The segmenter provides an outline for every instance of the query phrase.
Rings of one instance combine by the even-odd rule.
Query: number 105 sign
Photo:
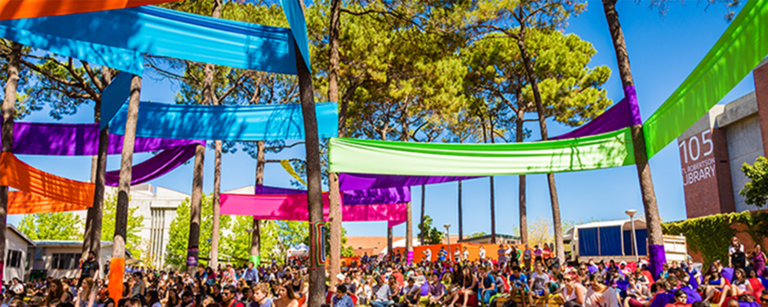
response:
[[[714,146],[711,137],[711,130],[706,130],[698,134],[694,135],[678,144],[680,151],[682,166],[682,171],[684,186],[686,186],[715,177],[715,159],[713,154]]]

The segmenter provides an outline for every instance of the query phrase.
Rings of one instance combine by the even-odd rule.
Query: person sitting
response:
[[[481,266],[480,271],[480,276],[481,280],[479,284],[478,296],[478,300],[482,303],[486,304],[490,302],[490,298],[497,293],[495,278],[489,274],[487,268]]]
[[[550,279],[547,273],[543,272],[543,266],[541,262],[536,262],[534,271],[531,275],[531,277],[529,281],[529,285],[531,290],[528,294],[528,300],[530,305],[535,305],[534,302],[540,298],[544,298],[545,302],[545,306],[547,305],[549,294],[548,284],[550,283]]]
[[[529,290],[527,276],[523,274],[521,268],[518,266],[512,266],[512,274],[510,274],[508,279],[510,284],[510,292],[513,297],[518,294],[520,295],[523,307],[525,307],[527,304],[525,297]]]
[[[591,283],[585,298],[585,307],[615,307],[619,306],[618,295],[614,289],[605,285],[604,282],[605,280],[602,274],[596,273],[592,275]]]
[[[376,285],[372,288],[373,296],[370,303],[372,307],[387,307],[393,304],[393,302],[390,298],[393,294],[391,288],[385,283],[380,275],[375,277]]]
[[[445,286],[439,281],[439,277],[436,273],[431,276],[431,282],[429,285],[428,299],[427,306],[435,306],[442,305],[442,301],[445,295]]]
[[[674,292],[674,302],[666,305],[666,307],[681,307],[690,306],[692,305],[686,303],[688,299],[688,296],[686,292],[680,289]]]
[[[348,294],[347,295],[348,289],[344,284],[341,284],[336,287],[335,296],[332,298],[331,307],[354,307],[354,303]]]
[[[743,268],[739,268],[734,271],[734,275],[732,285],[730,288],[730,296],[737,297],[743,294],[747,293],[751,293],[754,291],[751,284],[748,279],[745,272]]]
[[[415,279],[411,276],[407,281],[407,285],[402,288],[402,294],[404,299],[399,306],[404,307],[419,307],[419,301],[421,297],[421,288],[415,284]]]

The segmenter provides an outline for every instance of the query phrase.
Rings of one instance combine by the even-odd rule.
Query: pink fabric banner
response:
[[[234,215],[252,215],[256,219],[298,221],[308,221],[308,207],[306,194],[284,195],[253,195],[231,194],[221,194],[220,209],[221,214]],[[342,206],[342,220],[346,222],[379,221],[387,221],[389,227],[404,223],[407,217],[407,208],[405,203],[392,204]],[[328,221],[329,205],[328,193],[323,193],[323,212],[325,220]]]

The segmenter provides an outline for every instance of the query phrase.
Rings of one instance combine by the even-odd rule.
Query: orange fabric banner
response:
[[[180,0],[0,0],[0,20],[5,20],[27,18],[64,15],[117,9],[179,1]]]
[[[39,206],[48,212],[71,211],[66,209],[74,206],[91,207],[94,196],[94,184],[72,180],[50,174],[34,168],[16,158],[12,153],[2,152],[0,156],[0,185],[12,187],[24,193],[12,193],[12,199],[20,200],[9,204],[9,214],[15,210],[14,206],[22,206],[18,210],[28,213],[37,213],[35,207]],[[29,201],[29,203],[20,204],[21,201]]]
[[[8,215],[21,214],[34,214],[60,212],[86,210],[92,205],[75,204],[58,201],[29,193],[20,191],[13,191],[9,193],[7,213]]]
[[[125,258],[111,258],[109,266],[108,287],[108,291],[109,297],[113,299],[117,303],[123,296],[124,287],[123,283],[125,270]]]

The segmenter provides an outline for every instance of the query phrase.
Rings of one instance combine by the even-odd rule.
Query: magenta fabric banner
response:
[[[550,137],[551,140],[574,138],[594,135],[616,131],[633,125],[642,124],[642,121],[637,100],[635,86],[628,86],[624,88],[625,97],[602,114],[586,124],[570,132],[554,137]]]
[[[13,153],[24,155],[75,156],[97,156],[99,143],[99,124],[34,123],[26,122],[14,122],[14,134]],[[200,141],[151,138],[138,138],[135,142],[134,153],[158,151],[171,148],[193,144],[205,144]],[[122,154],[123,136],[110,134],[108,151],[109,155]],[[3,119],[0,118],[0,125]]]
[[[340,190],[357,190],[378,189],[398,187],[406,187],[441,183],[478,178],[481,177],[463,176],[422,176],[400,175],[386,175],[370,174],[348,173],[340,173],[339,178]]]
[[[256,219],[298,221],[309,221],[307,194],[280,195],[252,195],[230,194],[221,194],[220,214],[237,215],[251,215]],[[342,220],[346,222],[379,221],[387,221],[389,227],[404,223],[407,217],[407,207],[405,203],[395,204],[361,205],[351,206],[342,206]],[[329,206],[328,193],[323,193],[323,214],[326,221],[328,220]]]
[[[354,190],[342,191],[342,203],[345,205],[359,205],[382,204],[403,203],[411,201],[410,187],[396,187],[394,188],[359,190]],[[260,195],[269,195],[280,194],[285,195],[302,194],[306,194],[305,190],[274,187],[259,185],[255,186],[255,194]]]

